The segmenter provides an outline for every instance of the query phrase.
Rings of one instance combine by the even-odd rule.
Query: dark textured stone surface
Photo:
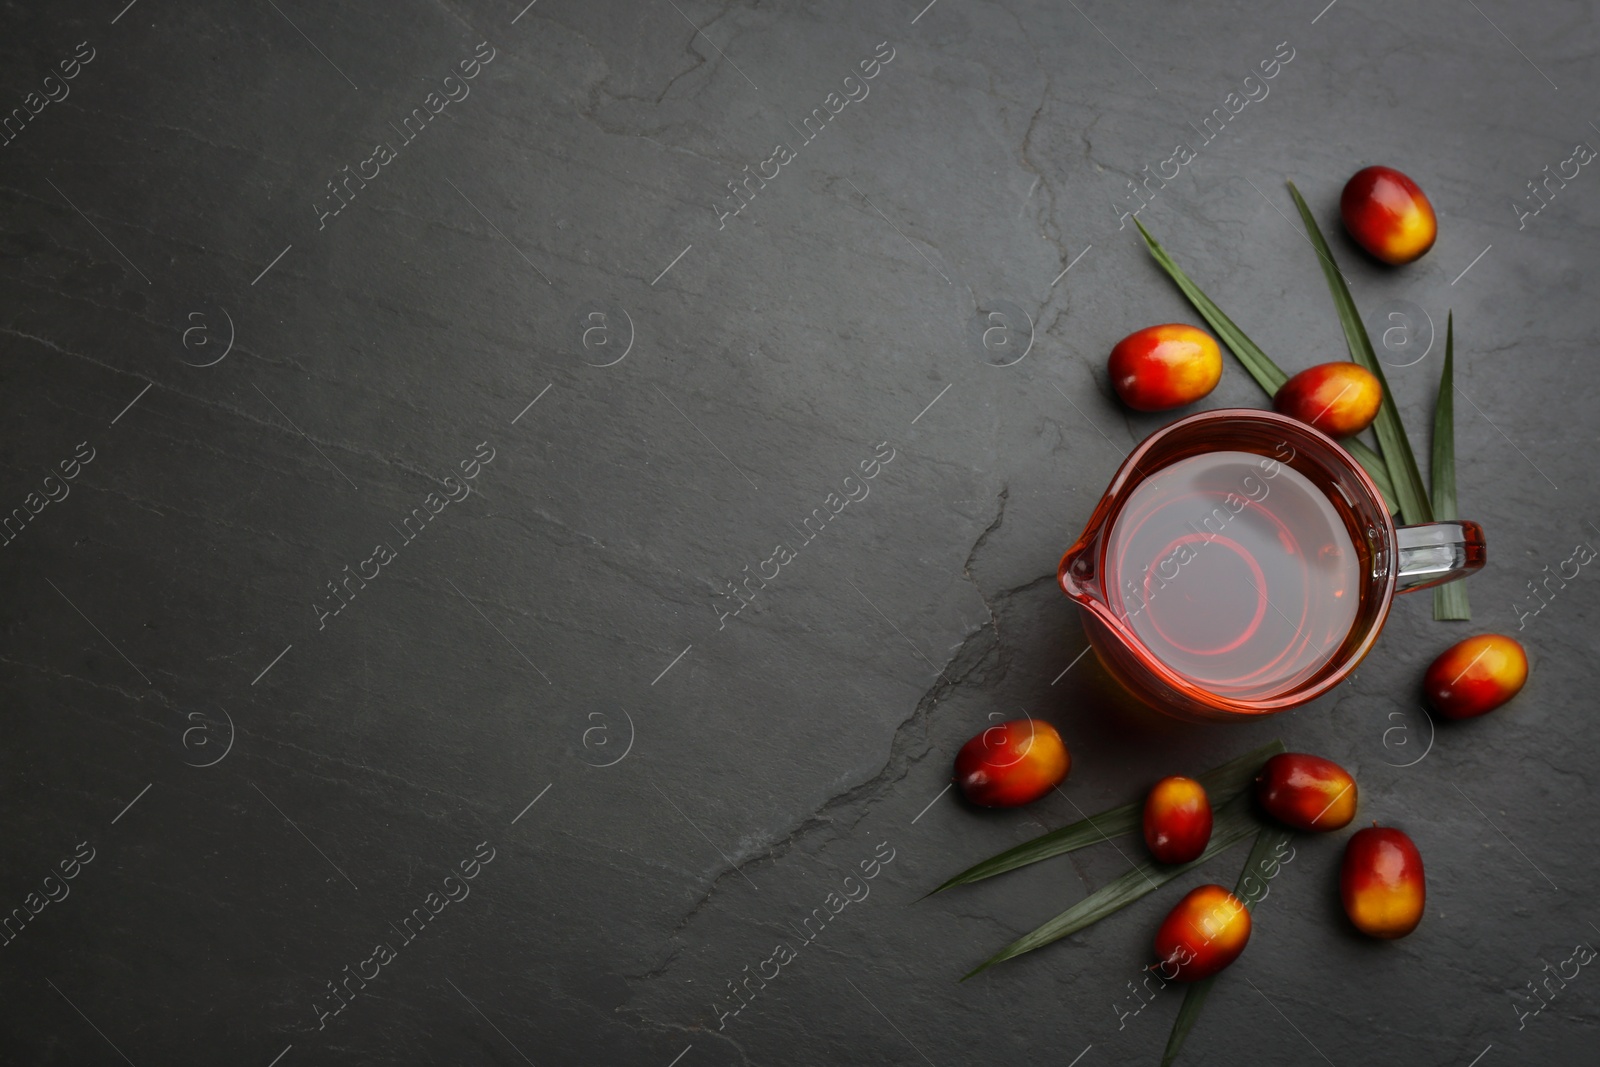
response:
[[[1430,734],[1415,689],[1434,652],[1471,631],[1517,631],[1520,597],[1596,532],[1593,277],[1600,178],[1588,166],[1520,230],[1512,199],[1594,133],[1596,27],[1588,4],[1018,3],[747,4],[450,0],[354,5],[95,3],[0,10],[7,108],[87,41],[94,58],[3,148],[2,509],[17,507],[84,441],[95,457],[4,549],[6,740],[0,747],[1,906],[18,909],[83,842],[94,857],[0,952],[7,1064],[798,1064],[1155,1063],[1179,997],[1119,1019],[1161,913],[1191,884],[1234,879],[1242,849],[1073,938],[959,985],[973,963],[1128,868],[1110,845],[927,901],[921,894],[972,860],[1273,738],[1344,762],[1361,778],[1362,814],[1411,831],[1429,865],[1427,920],[1402,943],[1363,941],[1344,924],[1334,893],[1342,836],[1301,842],[1261,908],[1251,949],[1218,983],[1183,1062],[1425,1064],[1588,1061],[1600,981],[1585,969],[1520,1028],[1511,994],[1594,939],[1595,577],[1587,568],[1524,626],[1533,681],[1502,713]],[[1104,353],[1134,327],[1193,316],[1109,204],[1184,141],[1199,153],[1139,216],[1266,350],[1292,371],[1344,352],[1326,290],[1282,184],[1292,175],[1334,235],[1338,188],[1357,166],[1386,161],[1418,179],[1441,214],[1438,246],[1410,269],[1378,269],[1337,234],[1334,248],[1370,322],[1409,300],[1439,328],[1455,309],[1462,511],[1488,528],[1492,564],[1471,582],[1472,623],[1434,623],[1426,596],[1406,598],[1356,679],[1321,703],[1248,728],[1192,727],[1124,707],[1091,655],[1067,672],[1084,639],[1052,572],[1126,449],[1165,420],[1121,410],[1104,383]],[[1023,710],[1057,723],[1076,757],[1066,792],[1014,813],[978,813],[939,793],[961,740]],[[717,586],[766,560],[882,441],[894,458],[742,613],[719,626]],[[894,860],[736,1017],[722,998],[876,849]],[[1422,451],[1443,339],[1390,353],[1390,381]],[[1003,367],[974,340],[973,320],[1002,300],[1037,324],[1026,359]],[[412,144],[393,128],[485,40],[494,57]],[[495,858],[408,945],[393,928],[485,840]],[[393,527],[482,443],[494,460],[408,544]],[[1283,42],[1294,58],[1208,145],[1192,129]],[[793,128],[886,40],[894,57],[811,143]],[[713,204],[782,141],[796,157],[723,229]],[[397,155],[319,230],[327,183],[384,141]],[[381,541],[397,555],[322,629],[315,605]],[[383,941],[397,950],[361,995],[319,1029],[317,1005]],[[1209,405],[1262,406],[1261,392],[1232,360]],[[594,310],[617,332],[582,341]]]

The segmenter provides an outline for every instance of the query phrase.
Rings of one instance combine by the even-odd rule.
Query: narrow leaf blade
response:
[[[1263,825],[1258,832],[1253,846],[1234,888],[1234,892],[1250,911],[1265,895],[1253,900],[1247,881],[1253,873],[1264,870],[1267,861],[1292,839],[1292,831],[1277,825]],[[1213,976],[1189,985],[1173,1026],[1162,1060],[1162,1067],[1169,1067],[1176,1062],[1186,1038],[1197,1021],[1217,976]]]
[[[1259,881],[1268,861],[1277,858],[1278,851],[1293,839],[1293,831],[1284,826],[1262,824],[1250,853],[1236,883],[1234,892],[1252,912],[1255,905],[1265,898],[1265,893],[1254,899],[1247,881],[1254,874]]]
[[[1158,264],[1166,271],[1195,308],[1235,355],[1239,361],[1270,397],[1290,377],[1280,368],[1213,302],[1189,278],[1136,218],[1135,223]]]
[[[1156,261],[1172,278],[1191,303],[1207,321],[1244,367],[1271,398],[1289,376],[1280,368],[1200,290],[1136,218],[1135,223]],[[1356,439],[1344,443],[1347,449],[1365,469],[1379,489],[1390,513],[1399,511],[1387,468],[1378,454]]]
[[[1453,405],[1453,312],[1447,318],[1447,331],[1443,368],[1435,407],[1430,466],[1433,518],[1440,521],[1458,518],[1457,506]],[[1442,621],[1464,621],[1470,619],[1470,608],[1466,583],[1458,581],[1434,587],[1433,618]]]
[[[1383,394],[1374,427],[1393,490],[1403,521],[1410,524],[1432,521],[1430,502],[1392,394],[1346,283],[1312,213],[1292,181],[1288,186],[1325,275],[1352,359],[1374,375],[1379,381]]]
[[[1116,879],[1039,927],[1008,945],[963,977],[964,981],[999,963],[1034,950],[1078,931],[1110,915],[1242,841],[1257,829],[1258,824],[1251,814],[1249,798],[1239,796],[1217,811],[1211,839],[1203,853],[1192,862],[1168,867],[1141,866]]]
[[[980,881],[1008,871],[1138,830],[1141,825],[1143,805],[1141,801],[1121,806],[1036,837],[969,868],[937,887],[928,896],[959,885]],[[1267,759],[1286,750],[1281,740],[1275,740],[1198,776],[1214,806],[1221,806],[1244,790]]]
[[[1187,1036],[1197,1021],[1207,999],[1218,976],[1214,975],[1189,985],[1175,1020],[1161,1063],[1161,1067],[1171,1067],[1177,1060]]]

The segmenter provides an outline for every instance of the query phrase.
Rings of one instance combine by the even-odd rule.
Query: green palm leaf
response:
[[[1176,1061],[1188,1034],[1197,1021],[1218,974],[1207,978],[1189,985],[1173,1026],[1163,1057],[1161,1067],[1170,1067]],[[1252,912],[1257,901],[1252,901],[1245,882],[1250,875],[1263,869],[1265,864],[1281,847],[1292,839],[1292,831],[1280,826],[1264,825],[1260,830],[1233,891]]]
[[[964,981],[999,963],[1034,950],[1078,931],[1112,914],[1249,837],[1260,825],[1251,813],[1250,800],[1247,796],[1238,796],[1216,811],[1212,836],[1206,848],[1198,858],[1187,863],[1173,866],[1141,865],[1096,891],[1036,929],[1011,943],[963,977]]]
[[[1289,376],[1270,359],[1176,264],[1136,218],[1135,223],[1157,262],[1171,277],[1193,306],[1235,354],[1239,361],[1270,397],[1287,381]]]
[[[929,896],[955,886],[980,881],[1008,871],[1138,830],[1141,826],[1143,800],[1121,806],[1036,837],[969,868],[932,890]],[[1249,784],[1263,763],[1272,756],[1285,751],[1282,741],[1275,740],[1198,776],[1214,807],[1218,807],[1240,794]]]
[[[1238,360],[1271,398],[1289,376],[1268,357],[1187,275],[1136,218],[1136,224],[1153,257]],[[1377,486],[1390,512],[1398,511],[1387,467],[1379,455],[1359,440],[1351,439],[1342,444],[1364,468]]]
[[[1414,524],[1430,522],[1433,517],[1426,489],[1390,389],[1345,281],[1311,212],[1292,181],[1288,187],[1306,227],[1307,235],[1318,255],[1352,359],[1376,377],[1382,389],[1382,398],[1374,427],[1393,493],[1404,522]]]
[[[1430,469],[1433,514],[1434,520],[1443,521],[1457,518],[1453,406],[1453,314],[1448,315],[1444,362],[1435,408]],[[1441,621],[1462,621],[1471,619],[1467,588],[1463,581],[1455,581],[1434,588],[1433,617]]]

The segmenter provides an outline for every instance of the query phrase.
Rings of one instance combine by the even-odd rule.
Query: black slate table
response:
[[[1448,1064],[1590,1062],[1600,979],[1576,961],[1600,938],[1594,830],[1596,571],[1565,562],[1599,537],[1594,358],[1600,36],[1590,4],[1545,2],[997,3],[423,0],[358,4],[95,2],[5,5],[1,361],[5,734],[0,754],[5,1064],[1080,1064],[1158,1062],[1179,996],[1132,1000],[1158,916],[1192,884],[1233,880],[1240,850],[1064,942],[958,984],[985,955],[1128,870],[1136,838],[923,901],[923,893],[969,862],[1273,739],[1341,761],[1361,779],[1362,815],[1409,830],[1426,856],[1430,892],[1423,926],[1398,944],[1362,940],[1342,919],[1334,885],[1344,834],[1299,842],[1259,909],[1251,948],[1216,985],[1183,1063]],[[1404,598],[1356,678],[1319,703],[1248,727],[1188,726],[1127,705],[1092,656],[1053,570],[1127,450],[1169,417],[1128,413],[1110,395],[1103,363],[1113,341],[1148,323],[1197,320],[1136,237],[1135,213],[1256,340],[1290,370],[1344,356],[1331,300],[1284,185],[1292,177],[1314,207],[1371,328],[1416,447],[1425,456],[1447,312],[1454,311],[1461,511],[1487,528],[1491,563],[1471,581],[1472,622],[1435,623],[1426,596]],[[1016,812],[978,812],[946,792],[954,749],[989,723],[1029,713],[1057,724],[1076,759],[1064,791]],[[1347,175],[1370,162],[1399,166],[1427,189],[1441,217],[1437,246],[1399,272],[1370,262],[1338,231],[1337,196]],[[1417,704],[1420,671],[1448,643],[1483,630],[1514,633],[1531,651],[1533,678],[1516,702],[1484,720],[1437,729]],[[1206,406],[1265,406],[1265,396],[1233,360]]]

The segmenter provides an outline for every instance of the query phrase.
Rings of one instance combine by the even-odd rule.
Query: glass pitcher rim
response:
[[[1306,423],[1272,411],[1249,408],[1218,408],[1191,414],[1161,426],[1146,437],[1128,453],[1112,477],[1081,534],[1063,556],[1058,569],[1058,587],[1081,608],[1091,612],[1113,637],[1124,644],[1161,683],[1228,717],[1245,720],[1300,706],[1325,694],[1343,682],[1372,649],[1388,617],[1396,590],[1397,526],[1378,487],[1357,460],[1334,439]],[[1341,656],[1341,661],[1331,670],[1312,681],[1266,698],[1235,698],[1217,694],[1167,665],[1112,611],[1103,593],[1105,538],[1112,516],[1131,486],[1156,473],[1139,470],[1139,463],[1174,433],[1203,423],[1244,420],[1267,424],[1313,441],[1359,484],[1381,520],[1387,564],[1381,583],[1381,602],[1360,641]],[[1095,581],[1102,594],[1075,593],[1069,585],[1069,566],[1086,548],[1095,551]],[[1314,461],[1325,466],[1324,457],[1319,455]]]

